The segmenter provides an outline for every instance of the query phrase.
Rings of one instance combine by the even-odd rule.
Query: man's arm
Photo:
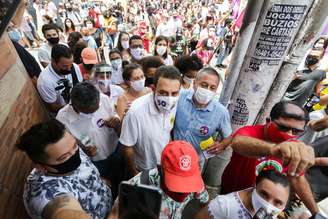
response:
[[[306,170],[315,164],[314,149],[310,146],[306,146],[303,142],[297,141],[286,141],[279,144],[275,144],[271,143],[258,139],[246,136],[236,135],[232,141],[232,147],[234,151],[244,156],[254,157],[273,156],[279,158],[283,160],[284,165],[288,165],[288,174],[292,176],[296,174],[298,175]]]
[[[321,131],[327,128],[328,128],[328,116],[323,117],[322,119],[310,121],[309,124],[308,124],[310,128],[316,131]]]
[[[64,107],[62,105],[57,103],[57,102],[53,103],[46,103],[47,108],[52,112],[58,113],[57,112],[62,108]]]
[[[123,156],[126,161],[128,168],[130,175],[131,173],[131,177],[132,177],[138,174],[138,170],[136,169],[135,162],[135,154],[134,149],[135,148],[123,145],[122,146],[122,150]]]
[[[313,194],[311,190],[310,186],[304,175],[297,177],[289,177],[289,180],[292,188],[299,197],[301,200],[310,211],[312,215],[315,215],[319,210],[317,205],[314,199]]]
[[[73,197],[67,194],[63,194],[63,195],[58,196],[47,204],[43,210],[42,214],[42,218],[45,219],[91,219],[90,215],[87,214],[82,208],[79,202]]]

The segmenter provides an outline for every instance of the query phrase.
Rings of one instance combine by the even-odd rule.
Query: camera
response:
[[[69,104],[70,98],[70,92],[72,87],[73,87],[71,82],[67,79],[60,79],[57,83],[58,86],[54,89],[57,91],[61,91],[61,95],[67,104],[68,102]]]

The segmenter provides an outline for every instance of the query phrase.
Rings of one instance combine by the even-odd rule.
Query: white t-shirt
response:
[[[37,81],[37,88],[40,95],[43,100],[47,103],[53,103],[57,102],[61,104],[62,106],[66,105],[66,103],[64,99],[61,95],[63,89],[59,90],[56,90],[56,87],[60,86],[62,84],[58,84],[59,80],[67,78],[72,84],[73,82],[71,74],[65,76],[59,75],[53,69],[51,64],[49,64],[40,74]],[[81,82],[83,81],[83,78],[78,66],[79,65],[73,64],[77,77],[78,81]]]
[[[173,65],[173,60],[171,56],[172,55],[167,55],[166,59],[164,59],[164,64],[167,65]]]
[[[128,111],[123,120],[120,141],[123,145],[134,147],[136,167],[140,170],[145,170],[154,168],[158,164],[160,163],[160,158],[162,150],[170,140],[170,133],[173,127],[175,118],[176,109],[167,114],[160,113],[155,105],[154,98],[154,94],[150,93],[135,100]]]
[[[51,55],[52,47],[54,47],[49,44],[50,43],[46,43],[42,45],[41,45],[38,52],[38,56],[39,62],[40,62],[49,63],[47,64],[51,63]],[[64,45],[68,46],[65,43],[59,42],[59,44]]]
[[[251,219],[252,217],[250,213],[244,205],[240,199],[238,192],[234,192],[226,195],[220,195],[218,196],[209,203],[208,207],[208,211],[210,218],[217,219],[247,219]]]
[[[118,117],[115,111],[114,104],[109,98],[109,97],[101,93],[100,96],[99,109],[95,112],[93,114],[92,118],[88,118],[82,117],[74,110],[71,104],[68,104],[59,111],[57,115],[56,119],[63,123],[67,128],[73,135],[73,136],[82,141],[84,137],[87,138],[91,141],[88,145],[93,145],[97,147],[97,152],[96,156],[90,158],[95,161],[104,160],[115,151],[117,146],[118,140],[118,136],[113,128],[109,128],[104,124],[104,120],[106,120],[114,116]]]

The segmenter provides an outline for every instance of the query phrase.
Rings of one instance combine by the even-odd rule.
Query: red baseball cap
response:
[[[89,47],[82,49],[82,51],[81,56],[84,64],[97,64],[98,62],[97,58],[97,54],[95,50]]]
[[[198,159],[198,155],[193,146],[186,142],[182,141],[173,141],[167,144],[162,153],[161,158],[161,164],[164,176],[164,181],[166,186],[170,191],[175,192],[184,193],[199,192],[204,189],[204,183],[202,179]]]

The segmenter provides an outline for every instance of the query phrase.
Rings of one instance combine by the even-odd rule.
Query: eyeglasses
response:
[[[291,130],[293,135],[299,136],[299,135],[303,134],[305,130],[304,129],[300,129],[286,126],[275,121],[271,121],[275,124],[276,124],[277,128],[281,131],[283,132],[287,132]]]

